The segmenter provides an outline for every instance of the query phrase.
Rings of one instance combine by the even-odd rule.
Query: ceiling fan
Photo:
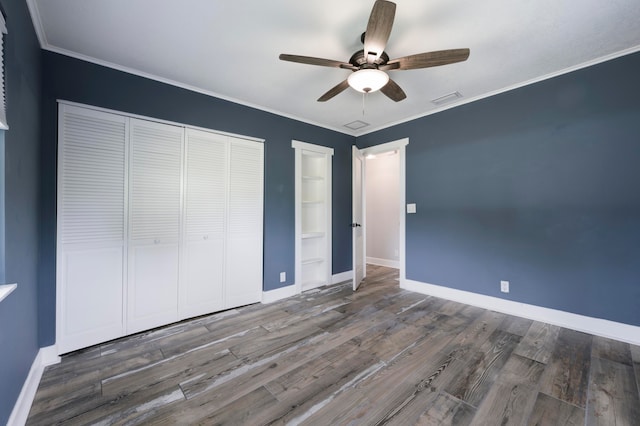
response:
[[[349,86],[363,93],[369,93],[379,90],[395,102],[405,99],[406,95],[396,82],[391,79],[385,71],[418,69],[449,64],[464,61],[469,57],[470,49],[464,48],[429,52],[411,55],[391,60],[384,50],[391,32],[395,15],[396,3],[384,0],[376,0],[370,15],[366,31],[360,36],[365,48],[354,53],[347,63],[334,60],[305,56],[285,54],[278,56],[281,60],[306,64],[347,69],[353,71],[349,78],[341,82],[321,96],[317,101],[325,102],[347,89]]]

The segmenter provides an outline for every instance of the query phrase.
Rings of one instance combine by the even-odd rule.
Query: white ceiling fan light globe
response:
[[[363,69],[353,72],[348,78],[348,84],[354,89],[363,93],[370,93],[379,90],[387,84],[389,80],[389,76],[384,72],[380,70],[371,68],[373,69]]]

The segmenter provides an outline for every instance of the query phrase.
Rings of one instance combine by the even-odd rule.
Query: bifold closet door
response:
[[[179,308],[180,318],[186,318],[205,314],[224,309],[224,284],[226,225],[227,216],[226,211],[228,176],[228,136],[190,129],[186,129],[185,161],[185,195],[183,249],[180,289],[180,304]]]
[[[120,116],[62,104],[59,109],[58,165],[57,258],[56,278],[57,286],[57,343],[59,353],[64,353],[119,337],[124,334],[123,315],[124,264],[125,258],[126,141],[128,130],[127,119]]]
[[[230,138],[229,182],[228,225],[227,239],[228,243],[226,269],[226,307],[234,307],[257,302],[262,298],[263,247],[263,144],[235,138]]]
[[[181,208],[183,128],[175,126],[131,118],[130,124],[129,215],[128,271],[127,324],[127,334],[178,321],[179,246],[181,222]]]

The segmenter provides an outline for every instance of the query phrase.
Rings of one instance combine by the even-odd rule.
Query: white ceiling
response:
[[[347,62],[351,55],[362,47],[360,36],[366,26],[374,0],[233,0],[27,0],[43,48],[184,87],[354,135],[359,135],[579,68],[640,50],[640,0],[487,0],[483,1],[441,0],[397,0],[396,19],[386,50],[391,59],[422,52],[455,48],[470,48],[471,54],[466,62],[419,70],[390,71],[390,76],[407,92],[407,99],[396,104],[379,92],[367,96],[364,116],[362,94],[349,89],[326,103],[315,102],[318,97],[348,76],[351,71],[279,61],[279,53],[314,56]],[[464,96],[456,102],[437,108],[431,100],[456,91]],[[357,119],[370,124],[355,132],[343,126]]]

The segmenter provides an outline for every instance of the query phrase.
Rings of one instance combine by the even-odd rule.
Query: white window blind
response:
[[[5,87],[4,80],[4,34],[7,34],[7,30],[5,21],[4,16],[0,12],[0,129],[8,129],[8,125],[6,117]]]

